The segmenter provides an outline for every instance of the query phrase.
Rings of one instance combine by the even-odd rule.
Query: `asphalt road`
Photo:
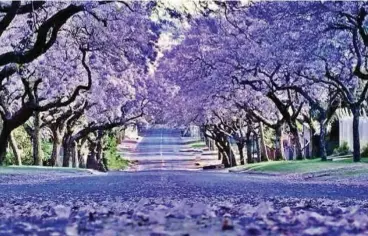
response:
[[[83,173],[47,173],[40,171],[31,171],[26,174],[2,174],[0,184],[0,235],[210,235],[342,235],[367,235],[368,225],[367,207],[368,187],[320,183],[305,183],[283,178],[255,176],[243,174],[154,169],[137,172],[112,172],[105,175],[90,175]],[[144,159],[155,158],[158,153],[168,160],[174,156],[178,146],[178,137],[175,130],[162,130],[148,131],[148,139],[144,140],[138,149]]]
[[[135,160],[139,162],[134,168],[134,170],[142,171],[143,170],[193,170],[199,168],[195,165],[196,159],[196,155],[192,153],[187,153],[179,151],[184,147],[183,142],[180,136],[180,131],[176,129],[160,128],[152,128],[145,131],[143,135],[143,138],[133,153],[125,153],[124,155],[128,156],[130,160]]]

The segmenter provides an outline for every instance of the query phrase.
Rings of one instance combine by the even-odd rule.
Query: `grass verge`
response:
[[[193,143],[189,146],[191,146],[191,148],[202,148],[206,147],[206,144],[203,142],[200,141],[198,142]]]
[[[233,168],[230,170],[231,172],[248,171],[268,172],[285,174],[294,173],[304,173],[320,171],[329,170],[340,168],[347,167],[352,164],[358,164],[349,159],[342,160],[336,161],[329,161],[323,162],[318,159],[311,159],[313,160],[291,161],[274,161],[258,163],[250,164]],[[368,173],[368,158],[362,158],[362,164],[361,162],[362,167],[366,167]]]
[[[77,173],[84,172],[91,173],[91,170],[79,168],[58,167],[40,166],[29,166],[25,165],[23,166],[8,166],[0,167],[0,174],[24,174],[36,172],[45,172],[52,171],[68,173]]]

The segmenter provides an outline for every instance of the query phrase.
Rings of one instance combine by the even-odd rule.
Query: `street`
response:
[[[0,199],[0,235],[23,235],[27,234],[50,235],[215,235],[338,235],[344,232],[354,235],[366,232],[368,223],[366,198],[368,189],[363,187],[339,185],[323,183],[304,183],[275,177],[228,173],[176,170],[177,165],[191,161],[191,159],[175,162],[175,158],[180,145],[177,131],[160,129],[147,131],[147,136],[138,147],[142,160],[137,154],[135,158],[148,165],[142,171],[122,172],[111,172],[105,175],[43,173],[35,171],[20,175],[14,174],[2,176]],[[152,160],[164,161],[164,168]]]
[[[181,139],[179,130],[164,128],[151,128],[144,133],[142,141],[138,145],[134,153],[124,153],[129,159],[138,161],[138,165],[133,169],[138,171],[147,170],[195,170],[199,168],[195,166],[196,155],[191,153],[181,152],[179,151],[183,146],[182,144],[183,140]]]
[[[206,235],[263,236],[368,235],[368,1],[200,1],[196,0],[122,1],[72,1],[0,1],[0,236],[29,235],[173,236]]]

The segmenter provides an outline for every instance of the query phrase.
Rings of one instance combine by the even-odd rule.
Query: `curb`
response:
[[[253,175],[270,176],[288,176],[288,174],[279,173],[271,172],[263,172],[259,171],[247,170],[236,171],[228,170],[229,173],[237,173]]]
[[[86,172],[92,175],[107,175],[108,172],[101,172],[96,170],[90,169],[85,169],[85,173]]]

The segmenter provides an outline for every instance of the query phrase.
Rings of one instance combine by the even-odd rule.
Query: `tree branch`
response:
[[[6,14],[2,19],[0,22],[0,38],[2,35],[13,20],[14,19],[21,4],[21,2],[19,1],[12,1],[12,3],[10,7],[8,7],[8,10]]]
[[[86,58],[87,50],[82,48],[80,48],[80,49],[82,53],[82,64],[85,69],[87,73],[87,78],[88,82],[87,85],[78,85],[72,94],[67,100],[62,102],[62,99],[58,99],[57,101],[50,103],[47,104],[43,106],[37,106],[36,110],[44,111],[48,110],[53,107],[61,107],[66,106],[70,104],[75,101],[77,97],[80,93],[82,91],[89,91],[92,85],[92,75],[91,71],[89,67],[86,63]]]

